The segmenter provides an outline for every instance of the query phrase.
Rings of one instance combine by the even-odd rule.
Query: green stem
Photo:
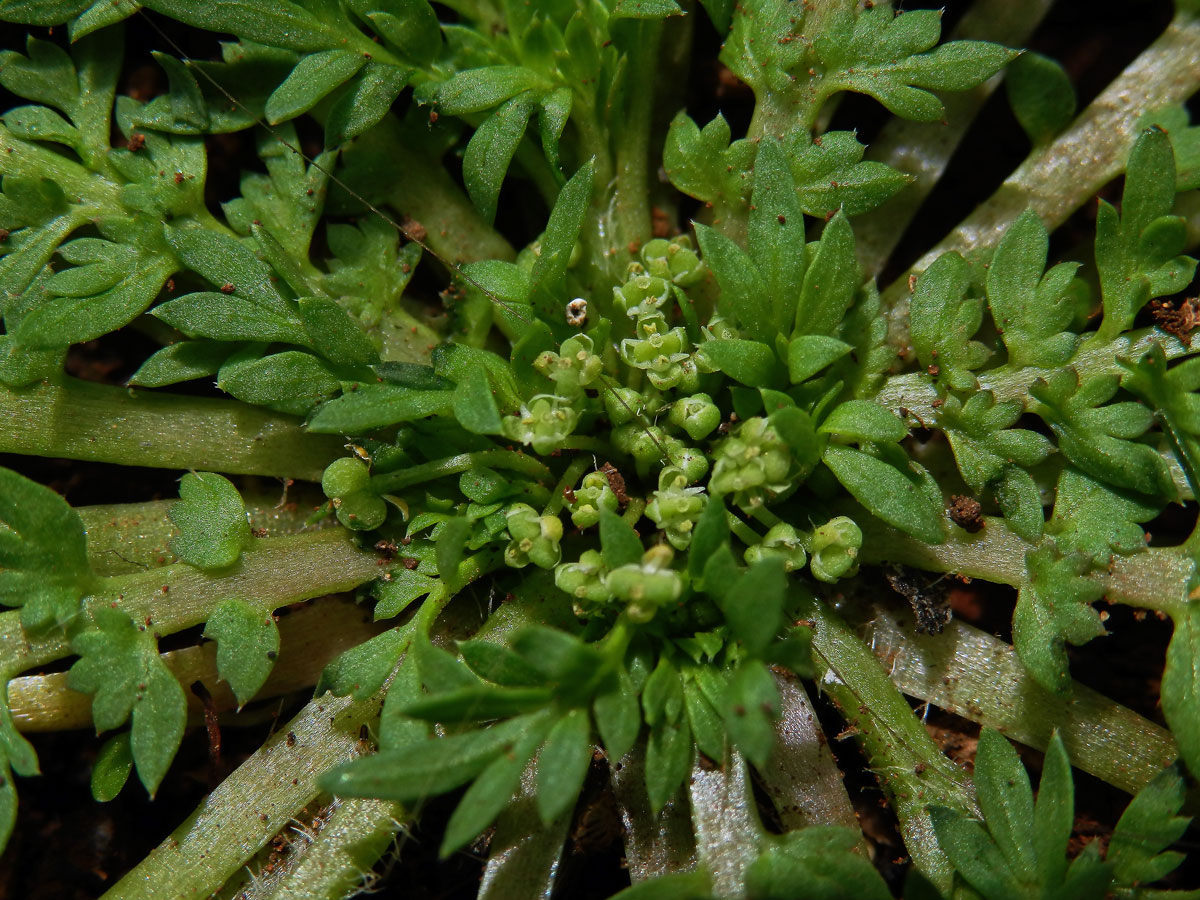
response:
[[[820,601],[810,602],[802,613],[815,623],[813,642],[814,658],[824,671],[818,680],[822,690],[834,701],[859,742],[883,790],[898,817],[902,838],[916,868],[947,897],[950,893],[954,870],[936,838],[927,808],[932,804],[947,806],[972,815],[976,810],[969,778],[942,753],[868,648],[845,623]]]
[[[748,525],[744,522],[732,511],[727,511],[727,519],[731,532],[748,547],[761,543],[762,538]]]
[[[321,598],[280,618],[281,645],[278,659],[256,697],[256,702],[313,687],[324,667],[344,651],[351,649],[382,631],[382,625],[365,620],[354,603],[340,598]],[[61,731],[92,726],[92,697],[69,689],[66,671],[51,674],[19,677],[8,681],[8,702],[17,728],[24,732]],[[238,710],[238,703],[227,682],[220,680],[216,662],[216,643],[208,642],[161,654],[164,663],[185,689],[191,723],[202,724],[205,710],[200,700],[187,688],[198,680],[207,688],[217,712]],[[242,717],[235,717],[230,724],[244,724]]]
[[[395,492],[410,486],[450,475],[458,474],[480,466],[487,466],[514,471],[548,483],[554,478],[551,470],[535,458],[516,451],[494,449],[461,454],[432,461],[394,472],[376,476],[371,479],[371,490],[380,494]]]
[[[854,219],[856,250],[865,275],[876,276],[886,262],[918,210],[943,175],[947,165],[976,116],[1001,79],[997,76],[968,91],[941,94],[946,113],[939,122],[922,122],[893,118],[870,145],[867,155],[869,159],[885,163],[913,177],[914,181],[879,208]],[[977,0],[966,12],[949,39],[988,40],[1017,48],[1025,43],[1049,10],[1053,0]]]
[[[7,452],[131,465],[262,475],[318,481],[326,464],[345,453],[337,436],[312,435],[302,430],[298,419],[255,408],[239,401],[194,397],[101,385],[65,377],[60,384],[42,383],[22,388],[0,387],[0,419],[7,423],[0,431],[0,452]]]
[[[1085,341],[1067,364],[1079,373],[1081,380],[1088,380],[1101,375],[1120,375],[1125,371],[1116,360],[1118,356],[1136,358],[1146,352],[1154,342],[1161,344],[1169,361],[1191,352],[1182,342],[1157,328],[1153,327],[1130,332],[1110,342]],[[920,371],[889,377],[873,399],[877,403],[891,409],[908,411],[904,417],[924,425],[935,425],[941,417],[938,408],[938,388],[931,377]],[[1034,402],[1028,389],[1038,378],[1048,378],[1056,370],[1037,367],[1013,367],[1005,365],[978,373],[979,389],[992,392],[998,402],[1018,400],[1028,408]]]
[[[379,694],[357,701],[349,697],[335,698],[327,694],[310,702],[296,717],[285,725],[204,800],[195,812],[160,845],[104,895],[103,900],[176,900],[181,897],[204,897],[217,890],[278,833],[286,829],[300,809],[318,797],[317,777],[334,766],[348,761],[360,753],[359,729],[379,715]]]
[[[379,576],[375,555],[359,550],[345,532],[339,529],[278,538],[260,538],[234,565],[218,574],[207,574],[183,563],[124,575],[97,578],[95,590],[83,600],[83,615],[88,618],[96,608],[113,606],[124,611],[136,622],[150,618],[155,635],[171,634],[205,622],[217,604],[229,598],[245,598],[264,611],[331,593],[350,590]],[[0,613],[0,671],[15,673],[71,655],[69,642],[61,632],[31,639],[20,626],[20,611]]]
[[[584,457],[578,457],[571,462],[554,488],[542,513],[543,516],[556,515],[565,501],[565,491],[572,488],[580,478],[590,461]]]
[[[939,255],[952,251],[964,253],[994,247],[1014,220],[1026,209],[1032,209],[1052,231],[1110,180],[1122,172],[1145,112],[1186,101],[1200,85],[1200,18],[1181,12],[1151,46],[1138,56],[1054,142],[1035,149],[994,194],[883,292],[882,299],[891,319],[889,341],[902,350],[908,347],[907,315],[909,275],[922,273]]]
[[[388,850],[408,817],[404,809],[397,803],[371,799],[346,799],[338,802],[313,841],[300,854],[294,849],[289,856],[299,857],[272,882],[269,889],[259,892],[249,889],[242,896],[247,900],[339,900],[370,889],[374,877],[371,870]]]
[[[940,545],[927,544],[886,526],[869,516],[857,516],[865,535],[861,555],[863,563],[896,562],[936,572],[961,574],[997,583],[1021,586],[1029,578],[1025,555],[1036,548],[1009,530],[1003,519],[986,517],[985,527],[975,534],[962,533]],[[1108,601],[1175,615],[1187,605],[1189,582],[1195,571],[1195,564],[1184,547],[1148,549],[1144,552],[1116,557],[1106,569],[1091,573],[1089,577],[1102,586]]]
[[[662,21],[648,19],[631,22],[634,32],[627,54],[626,70],[628,105],[624,116],[615,129],[616,137],[615,173],[616,185],[614,198],[617,232],[614,237],[618,256],[622,263],[630,256],[630,245],[640,245],[650,238],[651,231],[649,170],[650,156],[649,144]]]
[[[954,621],[940,635],[922,635],[899,623],[895,613],[877,605],[855,617],[864,632],[863,638],[890,674],[892,682],[904,693],[1001,732],[1020,742],[1044,751],[1055,728],[1065,742],[1073,765],[1132,794],[1137,792],[1179,755],[1174,740],[1165,729],[1077,682],[1068,695],[1055,695],[1034,683],[1010,645],[972,626]]]

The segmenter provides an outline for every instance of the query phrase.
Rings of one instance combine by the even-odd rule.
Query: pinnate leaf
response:
[[[158,655],[156,639],[147,628],[136,626],[123,612],[102,608],[96,611],[93,624],[75,635],[70,646],[80,656],[70,670],[69,685],[73,690],[93,694],[92,708],[93,720],[98,733],[118,727],[132,716],[131,751],[140,779],[150,793],[154,794],[178,748],[186,721],[186,704],[182,688]]]

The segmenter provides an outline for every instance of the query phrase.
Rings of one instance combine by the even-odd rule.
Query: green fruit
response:
[[[381,497],[368,491],[358,491],[342,496],[336,506],[338,519],[345,527],[357,530],[372,530],[382,525],[387,516],[387,504]]]
[[[359,459],[352,457],[343,457],[332,462],[324,471],[322,478],[322,488],[327,498],[341,498],[367,489],[370,481],[370,473],[367,465]]]

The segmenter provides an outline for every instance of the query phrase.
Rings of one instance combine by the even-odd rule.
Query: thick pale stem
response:
[[[489,847],[489,858],[480,883],[478,900],[526,900],[551,897],[555,886],[564,844],[572,817],[565,813],[548,826],[542,823],[536,804],[536,763],[531,762],[522,774],[521,786],[515,797],[499,816]]]
[[[256,696],[257,700],[285,695],[315,685],[324,667],[341,653],[358,645],[382,631],[384,627],[364,620],[360,607],[347,600],[328,598],[291,612],[279,621],[281,641],[279,656],[268,678]],[[92,727],[91,696],[73,691],[67,686],[68,674],[61,672],[47,675],[18,677],[8,682],[8,700],[17,729],[26,732],[57,731]],[[216,663],[216,642],[207,643],[162,654],[163,661],[183,686],[189,706],[189,718],[194,723],[203,722],[204,708],[199,698],[187,688],[199,680],[206,688],[218,713],[238,709],[238,703],[227,683],[219,679]]]
[[[1076,370],[1082,381],[1105,375],[1122,375],[1125,371],[1118,362],[1118,357],[1139,358],[1156,343],[1160,344],[1169,361],[1191,352],[1179,339],[1154,327],[1131,332],[1108,342],[1086,341],[1067,364]],[[876,403],[897,411],[915,425],[930,426],[940,421],[938,388],[932,377],[922,372],[913,372],[888,378],[874,398]],[[1049,378],[1056,370],[1037,367],[1016,367],[1006,365],[978,373],[979,390],[992,392],[998,402],[1016,400],[1029,407],[1034,402],[1030,394],[1030,386],[1039,379]]]
[[[128,390],[67,378],[60,384],[43,383],[20,389],[0,387],[0,452],[7,452],[131,465],[319,480],[325,465],[345,452],[338,437],[305,433],[298,419],[262,410],[237,401]]]
[[[392,844],[407,817],[404,809],[397,803],[371,799],[348,799],[338,802],[314,839],[300,855],[293,851],[298,858],[296,865],[286,867],[279,878],[260,893],[249,889],[242,896],[247,900],[338,900],[369,891],[375,879],[372,869]]]
[[[964,253],[995,246],[1007,228],[1027,208],[1036,212],[1051,230],[1056,227],[1114,177],[1121,173],[1138,132],[1138,124],[1147,112],[1184,101],[1200,86],[1200,19],[1181,12],[1159,38],[1136,59],[1087,107],[1058,139],[1034,150],[1001,187],[948,235],[883,292],[884,308],[891,308],[890,341],[901,350],[907,346],[908,276],[924,271],[939,255],[953,250]]]
[[[259,539],[233,566],[217,575],[207,574],[184,564],[98,579],[95,591],[84,599],[84,616],[96,608],[112,606],[126,612],[136,623],[146,620],[156,635],[171,634],[204,622],[220,602],[232,598],[245,599],[266,611],[328,594],[350,590],[380,575],[376,557],[357,548],[347,534],[337,529],[288,537]],[[68,640],[60,633],[30,640],[21,627],[18,610],[0,614],[0,670],[13,674],[71,655]]]
[[[881,207],[854,220],[856,250],[865,275],[875,276],[886,262],[919,208],[941,178],[950,159],[985,102],[1000,83],[1003,76],[998,75],[969,91],[941,94],[946,113],[941,122],[918,122],[896,118],[890,121],[871,144],[867,156],[914,177],[914,181]],[[963,16],[949,39],[988,40],[1016,48],[1025,42],[1049,10],[1054,0],[977,0]]]
[[[640,742],[618,763],[610,759],[610,770],[613,787],[625,829],[625,853],[630,880],[636,884],[658,875],[694,870],[697,864],[696,841],[684,796],[678,792],[655,818],[651,812],[645,784],[645,744]]]
[[[734,750],[727,757],[722,767],[712,768],[696,765],[688,782],[688,790],[700,862],[710,875],[714,896],[729,898],[744,898],[745,871],[758,855],[760,842],[765,835],[756,811],[745,760]]]
[[[969,814],[975,811],[973,792],[969,778],[942,754],[871,652],[835,613],[816,601],[803,612],[815,622],[813,643],[814,657],[824,670],[817,680],[822,690],[832,699],[852,729],[898,818],[903,840],[916,868],[944,894],[949,896],[954,871],[933,830],[927,806],[931,799]]]
[[[287,828],[300,809],[318,796],[317,778],[333,766],[349,761],[360,752],[359,729],[378,715],[379,695],[356,701],[349,697],[335,698],[327,694],[311,702],[212,792],[194,813],[160,845],[104,895],[104,900],[174,900],[181,897],[204,897],[217,890],[275,835]]]
[[[888,527],[868,516],[862,516],[864,540],[861,560],[866,563],[895,562],[932,571],[961,574],[997,583],[1020,586],[1029,578],[1025,555],[1036,547],[1012,532],[1000,518],[985,518],[985,527],[974,535],[958,531],[954,538],[940,545],[930,545]],[[1175,615],[1188,604],[1188,586],[1195,571],[1195,564],[1184,548],[1152,548],[1140,553],[1115,558],[1108,568],[1091,573],[1089,577],[1101,586],[1108,601]]]
[[[1055,728],[1060,733],[1073,765],[1132,794],[1137,792],[1179,755],[1174,740],[1167,730],[1081,684],[1075,684],[1070,695],[1055,695],[1038,686],[1021,664],[1012,646],[970,625],[953,621],[940,635],[922,635],[899,623],[895,613],[875,605],[862,618],[863,636],[900,691],[998,731],[1020,742],[1044,751]]]
[[[775,805],[781,824],[787,831],[816,825],[833,825],[858,828],[858,823],[839,770],[803,685],[794,676],[775,674],[781,697],[781,714],[775,726],[776,742],[769,762],[759,773],[764,789]],[[867,853],[863,843],[862,852]]]
[[[177,559],[169,544],[179,532],[169,517],[170,510],[177,501],[163,500],[140,503],[100,505],[76,508],[87,534],[88,563],[94,573],[103,576],[125,574],[175,563]],[[274,536],[305,531],[305,522],[315,505],[324,499],[312,491],[299,491],[294,488],[283,499],[295,498],[288,502],[274,503],[274,497],[257,497],[243,490],[251,527],[265,536]],[[326,519],[322,527],[332,527],[333,519]]]

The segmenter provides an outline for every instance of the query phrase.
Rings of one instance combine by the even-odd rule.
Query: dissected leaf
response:
[[[173,758],[181,740],[186,720],[186,705],[183,689],[159,656],[154,635],[145,626],[137,627],[123,612],[102,608],[94,613],[93,624],[72,638],[72,649],[80,656],[70,671],[69,684],[72,689],[93,695],[92,715],[97,733],[117,728],[132,716],[131,751],[141,781],[153,796]]]

